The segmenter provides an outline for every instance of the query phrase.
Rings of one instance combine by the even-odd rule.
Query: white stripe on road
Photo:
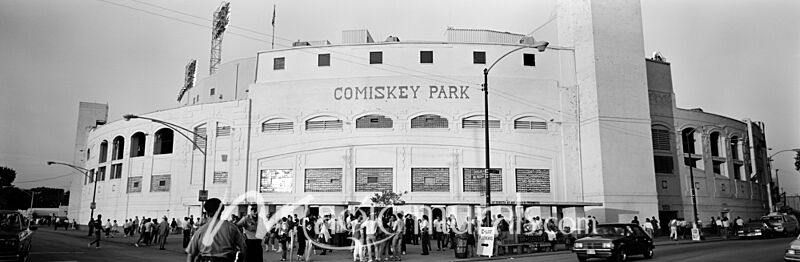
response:
[[[82,254],[87,252],[75,251],[49,251],[51,252],[45,251],[39,251],[37,252],[33,251],[29,253],[33,255],[38,254]]]

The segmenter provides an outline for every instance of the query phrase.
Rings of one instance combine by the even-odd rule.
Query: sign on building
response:
[[[494,243],[495,237],[495,227],[480,227],[479,232],[479,238],[477,244],[477,254],[480,256],[487,256],[491,257],[493,254]]]
[[[293,182],[292,184],[294,178],[293,169],[267,169],[261,170],[260,179],[260,192],[292,192]]]

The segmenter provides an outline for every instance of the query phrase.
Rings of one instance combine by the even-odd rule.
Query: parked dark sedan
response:
[[[30,250],[33,231],[35,227],[29,228],[22,215],[16,211],[0,211],[0,261],[27,261]]]
[[[746,223],[742,228],[737,231],[737,235],[741,238],[770,238],[776,235],[777,233],[767,222],[759,220],[760,221],[754,221]]]
[[[654,246],[652,238],[638,225],[634,224],[603,224],[596,227],[595,232],[592,232],[589,236],[576,241],[572,250],[576,254],[579,261],[585,261],[590,258],[608,258],[617,261],[626,261],[629,255],[643,255],[648,259],[654,257]]]

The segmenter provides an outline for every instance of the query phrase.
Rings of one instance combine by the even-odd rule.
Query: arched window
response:
[[[393,128],[393,120],[382,115],[372,114],[370,115],[366,115],[356,119],[356,128]]]
[[[412,118],[411,123],[411,128],[448,128],[448,120],[438,115],[430,114],[425,114]]]
[[[194,141],[197,146],[192,149],[196,150],[199,148],[203,152],[206,148],[206,139],[208,135],[207,132],[206,124],[202,124],[202,125],[195,127],[194,130],[195,135],[194,136]]]
[[[485,128],[485,119],[484,115],[476,115],[468,117],[462,119],[462,128],[469,129],[475,128],[476,129],[481,129]],[[490,116],[488,121],[490,129],[495,129],[500,128],[500,120],[494,118]]]
[[[730,138],[731,154],[731,158],[735,160],[741,160],[740,143],[741,142],[738,136],[733,136]]]
[[[289,130],[293,130],[293,122],[287,119],[279,118],[274,118],[266,121],[262,123],[262,132],[285,131]]]
[[[343,123],[340,119],[330,116],[320,116],[307,120],[305,124],[306,126],[306,130],[341,130],[343,127]]]
[[[118,136],[113,140],[112,155],[112,160],[116,160],[121,159],[123,158],[124,146],[124,137],[120,136]]]
[[[145,146],[145,134],[142,132],[137,132],[131,136],[131,146],[129,154],[130,154],[130,157],[137,157],[144,156]]]
[[[717,157],[724,157],[725,155],[725,150],[724,152],[725,147],[723,139],[719,132],[712,132],[709,137],[709,140],[711,152],[712,156]]]
[[[173,143],[174,133],[172,129],[166,128],[162,128],[155,133],[154,153],[155,155],[162,154],[171,154],[173,151]]]
[[[547,130],[547,122],[542,119],[530,116],[528,116],[519,118],[514,121],[514,129],[533,130]]]
[[[99,163],[104,163],[107,161],[108,147],[108,142],[105,140],[103,140],[100,145],[99,159]]]

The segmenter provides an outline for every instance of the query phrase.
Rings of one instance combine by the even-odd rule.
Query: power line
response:
[[[74,175],[72,174],[67,174],[63,175],[54,177],[40,179],[24,181],[14,181],[14,183],[26,183],[39,182],[44,181],[51,180],[64,177]]]
[[[126,8],[146,13],[152,15],[168,19],[177,21],[183,23],[197,26],[209,29],[211,28],[208,26],[199,24],[194,22],[181,19],[157,13],[151,11],[138,8],[106,0],[96,0],[106,3]],[[242,34],[231,32],[228,34],[236,35],[245,38],[265,43],[270,43],[269,41]],[[289,46],[281,45],[287,47]]]

